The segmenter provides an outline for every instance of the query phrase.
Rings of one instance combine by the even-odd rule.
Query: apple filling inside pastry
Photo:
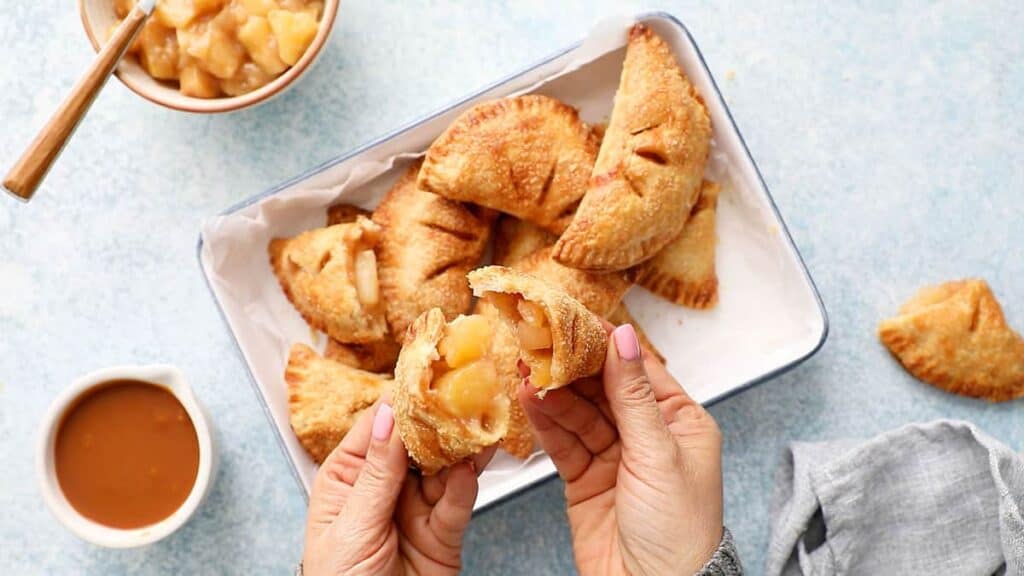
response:
[[[358,299],[365,306],[374,308],[380,301],[380,293],[377,272],[377,264],[375,254],[372,248],[358,252],[355,256],[353,265],[355,285]]]
[[[441,358],[433,364],[433,377],[430,388],[442,407],[453,416],[477,424],[485,431],[490,431],[505,408],[504,398],[503,387],[498,375],[495,361],[489,354],[492,329],[488,320],[480,315],[458,317],[447,326],[445,335],[439,342],[436,348]]]
[[[520,349],[520,358],[530,370],[529,376],[531,384],[537,388],[544,389],[552,384],[551,370],[553,351],[553,341],[551,327],[543,307],[539,303],[528,301],[518,294],[492,292],[485,295],[484,299],[496,307],[515,332]]]

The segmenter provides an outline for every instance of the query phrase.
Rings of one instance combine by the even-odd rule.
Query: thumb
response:
[[[370,444],[365,461],[357,477],[347,503],[348,509],[344,515],[356,530],[385,530],[390,524],[408,467],[407,454],[399,435],[394,433],[394,412],[389,404],[381,403],[374,416]]]
[[[656,458],[672,453],[673,441],[660,413],[654,392],[644,366],[639,343],[635,330],[631,324],[625,324],[613,329],[604,368],[604,390],[622,442],[624,453],[643,458],[649,457]]]

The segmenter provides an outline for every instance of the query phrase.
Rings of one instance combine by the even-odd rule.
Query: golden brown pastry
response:
[[[289,239],[276,238],[271,241],[268,248],[272,268],[285,294],[310,326],[327,333],[331,338],[348,343],[363,343],[381,340],[387,332],[383,304],[378,283],[376,258],[373,249],[380,237],[380,227],[364,217],[359,217],[356,222],[311,230]]]
[[[878,333],[881,341],[912,375],[926,382],[953,393],[996,401],[1004,401],[1024,396],[1024,339],[1007,325],[1000,305],[984,280],[976,279],[949,282],[921,290],[901,308],[898,315],[881,322]]]
[[[717,200],[720,188],[716,183],[705,180],[698,200],[681,234],[653,257],[637,267],[637,282],[652,292],[670,301],[685,306],[699,309],[710,308],[716,305],[718,298],[718,282],[715,265]]]
[[[495,306],[502,321],[514,330],[518,340],[520,358],[529,369],[530,383],[541,391],[562,387],[578,379],[598,373],[603,365],[607,348],[607,336],[599,318],[563,291],[532,276],[501,266],[489,266],[469,272],[468,278],[474,294]]]
[[[461,114],[429,148],[419,176],[419,187],[454,200],[476,203],[515,216],[557,233],[565,228],[584,193],[597,153],[597,144],[591,131],[579,118],[576,110],[550,97],[539,95],[527,95],[481,103]]]
[[[511,216],[503,215],[499,219],[495,229],[493,260],[494,264],[506,266],[511,266],[524,257],[544,247],[553,245],[557,239],[556,235],[530,223]]]
[[[527,256],[520,259],[511,266],[514,269],[528,274],[562,290],[598,316],[605,317],[617,307],[625,294],[633,284],[633,271],[595,272],[566,267],[551,259],[552,246],[542,248]]]
[[[609,322],[617,326],[625,324],[630,324],[633,326],[641,346],[662,364],[665,364],[665,358],[650,340],[643,330],[641,326],[632,316],[624,303],[620,303],[606,318]]]
[[[371,217],[371,212],[350,204],[337,204],[328,208],[327,217],[327,226],[339,224],[355,222],[359,216]]]
[[[410,339],[401,351],[396,369],[396,380],[393,397],[396,426],[411,458],[424,474],[429,475],[477,453],[501,440],[506,434],[509,415],[509,400],[503,389],[490,348],[492,329],[486,317],[480,315],[462,316],[447,324],[441,309],[433,308],[417,318],[409,331]]]
[[[384,339],[362,344],[345,344],[329,338],[324,353],[324,357],[352,367],[376,373],[393,373],[401,347],[389,334]]]
[[[413,164],[388,193],[374,212],[374,221],[382,227],[381,240],[377,247],[379,276],[390,330],[401,343],[406,341],[406,328],[425,311],[435,307],[440,308],[449,321],[470,308],[472,297],[465,274],[477,265],[486,247],[492,220],[492,214],[475,214],[468,206],[418,189],[416,183],[420,162]]]
[[[289,421],[301,445],[317,463],[321,463],[350,430],[363,410],[372,405],[392,384],[387,377],[356,369],[328,359],[322,358],[306,345],[296,343],[291,349],[284,376],[288,390]]]
[[[701,98],[677,64],[668,45],[643,24],[637,24],[631,30],[621,77],[611,116],[590,181],[589,189],[569,226],[556,244],[554,258],[571,267],[596,270],[619,270],[631,267],[653,256],[679,234],[697,198],[710,146],[711,126],[709,117]]]

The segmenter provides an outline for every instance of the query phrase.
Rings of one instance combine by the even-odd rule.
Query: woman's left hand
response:
[[[461,551],[463,535],[470,520],[478,489],[477,474],[493,456],[493,449],[433,476],[423,477],[408,470],[408,454],[394,428],[394,414],[389,404],[381,403],[367,411],[320,467],[311,493],[306,529],[303,571],[307,576],[343,574],[457,574],[461,566]]]

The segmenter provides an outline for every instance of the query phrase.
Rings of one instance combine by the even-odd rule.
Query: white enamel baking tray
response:
[[[645,22],[670,44],[684,69],[705,99],[713,123],[713,148],[706,175],[723,185],[719,203],[717,268],[720,282],[720,303],[714,310],[701,312],[673,306],[636,287],[626,296],[627,305],[659,350],[666,356],[668,368],[694,398],[708,405],[790,369],[817,352],[827,336],[827,316],[819,295],[697,47],[684,25],[669,14],[655,13],[603,22],[584,40],[519,73],[474,93],[442,110],[233,207],[205,223],[199,243],[199,260],[209,287],[247,365],[262,404],[303,490],[307,495],[317,468],[296,441],[288,422],[286,389],[282,377],[290,343],[305,342],[321,349],[325,339],[313,334],[283,296],[267,262],[266,245],[271,237],[290,235],[325,224],[325,208],[341,200],[372,209],[411,157],[419,156],[460,112],[480,101],[527,92],[548,93],[578,108],[585,122],[606,121],[619,78],[628,27],[636,20]],[[555,473],[549,459],[539,452],[524,463],[500,453],[482,476],[477,508],[481,508]]]

